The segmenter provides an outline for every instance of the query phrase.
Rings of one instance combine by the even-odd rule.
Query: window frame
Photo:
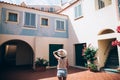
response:
[[[40,17],[40,27],[49,27],[50,22],[49,24],[49,18],[47,17]],[[42,19],[47,19],[48,21],[48,25],[46,25],[42,24]]]
[[[108,5],[109,7],[112,3],[112,0],[95,0],[95,8],[96,10],[100,10],[107,7]]]
[[[5,22],[15,23],[19,23],[19,13],[15,11],[13,11],[7,10],[6,13],[6,21]],[[17,21],[10,21],[9,18],[10,13],[17,14]]]
[[[75,20],[76,20],[83,17],[82,4],[80,3],[78,4],[74,7],[74,16]],[[80,12],[78,11],[79,9],[80,8]],[[80,5],[81,7],[79,7]],[[79,13],[78,14],[78,12],[79,12]],[[80,16],[80,14],[81,14],[81,15]],[[77,15],[77,16],[76,17],[76,15]]]
[[[120,1],[120,0],[118,0],[118,5],[119,17],[120,15],[120,3],[119,5]]]
[[[49,12],[55,12],[55,8],[51,7],[49,8]]]
[[[31,29],[36,29],[37,27],[37,22],[36,24],[37,20],[37,15],[35,13],[29,12],[24,12],[24,19],[23,17],[24,21],[23,25],[24,23],[24,28]],[[31,15],[34,14],[35,15],[34,18],[35,16],[35,21],[34,25],[26,25],[25,21],[26,23],[26,13],[29,13],[30,15],[30,19],[31,19]],[[29,21],[31,22],[31,20]],[[31,24],[30,22],[29,24]]]
[[[45,8],[43,7],[40,8],[41,11],[45,11]]]
[[[58,32],[65,32],[66,30],[66,21],[61,19],[55,19],[55,31]],[[63,21],[64,23],[64,30],[57,30],[57,21],[61,21],[59,22]]]
[[[105,0],[98,0],[98,9],[102,9],[102,8],[106,7],[105,4]]]

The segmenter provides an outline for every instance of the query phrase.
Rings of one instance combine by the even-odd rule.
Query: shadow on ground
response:
[[[56,68],[48,69],[44,72],[41,72],[37,71],[37,72],[32,70],[32,69],[20,67],[18,68],[2,68],[0,72],[0,80],[42,80],[42,79],[54,77],[57,78],[56,75]],[[68,69],[68,74],[71,74],[84,71],[86,70],[71,67]]]

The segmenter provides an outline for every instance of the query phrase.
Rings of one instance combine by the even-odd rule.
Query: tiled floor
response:
[[[44,72],[36,72],[29,69],[12,69],[10,70],[6,70],[0,71],[0,80],[58,80],[56,76],[56,69],[49,69]],[[76,68],[72,68],[72,67],[68,69],[68,75],[67,80],[120,80],[120,74],[114,73],[98,72],[92,72],[88,70],[84,70]]]

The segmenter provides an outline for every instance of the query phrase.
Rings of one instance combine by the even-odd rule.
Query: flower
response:
[[[120,33],[120,26],[118,26],[116,30],[117,30],[118,33]]]
[[[114,42],[113,40],[111,44],[113,45],[111,46],[118,46],[116,45],[120,46],[120,41],[116,40]],[[120,32],[120,26],[118,26],[116,30],[119,34]]]
[[[118,46],[116,45],[120,46],[120,41],[116,40],[114,41],[112,41],[112,46]]]

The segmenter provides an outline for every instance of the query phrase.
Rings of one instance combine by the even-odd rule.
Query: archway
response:
[[[113,68],[118,67],[119,63],[118,56],[118,52],[117,47],[113,47],[111,44],[112,41],[116,39],[116,37],[114,33],[115,33],[115,31],[111,29],[105,29],[101,30],[98,34],[98,38],[99,36],[98,40],[98,44],[99,52],[100,62],[99,62],[101,65],[101,67],[106,67]]]
[[[105,29],[101,30],[98,34],[99,35],[108,34],[113,33],[115,32],[111,29]]]
[[[15,40],[17,39],[13,40],[10,40],[3,43],[0,47],[0,66],[4,67],[2,68],[6,68],[10,67],[8,68],[13,67],[25,67],[29,68],[27,67],[32,68],[33,66],[33,60],[34,52],[31,46],[26,42],[21,40]]]

